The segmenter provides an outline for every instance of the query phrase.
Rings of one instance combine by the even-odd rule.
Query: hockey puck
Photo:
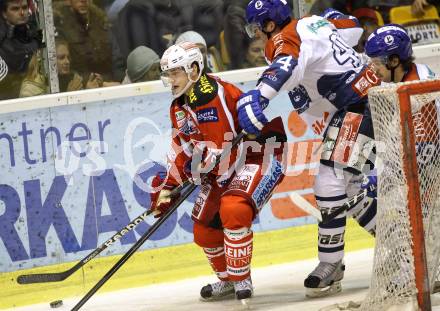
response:
[[[51,308],[57,308],[62,306],[63,305],[63,301],[61,300],[57,300],[50,303],[50,305]]]

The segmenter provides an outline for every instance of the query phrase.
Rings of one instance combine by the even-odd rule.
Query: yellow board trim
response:
[[[183,245],[148,250],[136,253],[103,287],[99,292],[117,290],[185,279],[203,275],[208,275],[212,272],[200,248],[192,243]],[[69,269],[75,263],[67,263],[5,273],[0,273],[0,309],[10,308],[38,303],[48,302],[74,296],[82,296],[105,274],[120,257],[119,256],[96,258],[63,282],[26,285],[20,285],[15,282],[18,275],[30,273],[57,272]],[[272,231],[256,233],[254,240],[254,253],[252,267],[259,267],[290,262],[317,257],[317,225],[308,225]],[[347,225],[346,242],[346,250],[351,251],[373,247],[375,241],[361,228],[354,221],[350,220]]]

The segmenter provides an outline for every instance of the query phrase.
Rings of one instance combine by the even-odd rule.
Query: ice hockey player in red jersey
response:
[[[256,88],[244,94],[237,104],[239,123],[246,132],[258,135],[267,121],[264,110],[268,102],[283,91],[287,91],[295,107],[296,96],[292,92],[301,85],[301,91],[308,96],[309,103],[319,106],[332,106],[335,112],[324,134],[319,171],[315,179],[314,192],[318,206],[322,212],[330,212],[347,201],[350,192],[349,185],[374,168],[375,153],[372,122],[367,100],[368,88],[379,85],[381,81],[369,67],[363,63],[362,58],[352,47],[358,42],[363,30],[354,18],[340,14],[332,10],[326,11],[324,16],[308,16],[298,19],[293,19],[286,0],[251,0],[246,8],[247,32],[250,36],[256,36],[266,41],[265,54],[269,66],[262,74]],[[304,280],[307,297],[319,297],[340,291],[345,268],[343,260],[344,256],[346,219],[349,214],[343,212],[330,222],[318,224],[318,250],[319,264]],[[356,219],[363,228],[374,235],[376,206],[372,205],[357,214]],[[307,103],[300,108],[307,110]]]
[[[245,140],[239,148],[233,149],[229,157],[223,159],[217,167],[210,171],[207,178],[202,179],[199,193],[192,211],[194,242],[202,248],[219,281],[205,286],[201,290],[201,298],[208,300],[235,294],[237,300],[246,299],[252,296],[253,292],[250,269],[253,245],[252,222],[262,207],[269,199],[276,185],[280,183],[284,176],[280,160],[286,139],[281,118],[275,118],[264,127],[258,141]],[[241,130],[237,118],[236,102],[242,93],[237,87],[205,73],[202,53],[194,43],[183,42],[172,46],[166,50],[160,62],[164,84],[171,89],[173,99],[170,109],[170,115],[173,131],[172,148],[168,156],[168,167],[166,176],[158,174],[151,184],[161,190],[152,194],[151,208],[158,217],[167,210],[174,200],[170,196],[172,189],[187,179],[196,182],[200,181],[199,169],[209,167]]]

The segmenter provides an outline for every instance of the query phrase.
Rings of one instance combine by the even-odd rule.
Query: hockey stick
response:
[[[295,192],[291,192],[289,196],[292,202],[294,203],[304,211],[309,214],[316,218],[320,222],[322,222],[322,216],[321,212],[306,200],[299,194]]]
[[[367,196],[368,190],[364,189],[352,197],[342,205],[337,207],[332,208],[335,210],[330,213],[322,213],[311,204],[302,197],[294,192],[289,195],[291,200],[300,208],[307,213],[315,217],[319,222],[323,223],[327,223],[329,222],[345,211],[349,211],[354,208],[357,204]],[[369,191],[373,191],[373,187],[371,187]]]
[[[17,277],[17,282],[20,284],[45,283],[48,282],[58,282],[63,281],[103,251],[126,234],[132,230],[140,223],[146,219],[153,211],[149,210],[144,212],[133,220],[127,225],[93,251],[80,261],[71,268],[65,271],[54,273],[29,274],[25,275],[21,275]]]
[[[133,220],[127,225],[94,250],[72,267],[69,269],[61,272],[51,273],[29,274],[17,276],[17,282],[22,285],[27,284],[54,282],[59,282],[66,279],[111,245],[136,227],[140,223],[146,219],[153,211],[149,210],[144,212]],[[180,192],[192,182],[187,180],[181,185],[175,188],[171,193],[171,197],[177,197]],[[231,150],[243,138],[244,134],[240,133],[232,142]]]
[[[185,200],[198,186],[198,185],[190,183],[188,186],[183,189],[179,197],[172,205],[150,228],[118,261],[95,285],[70,311],[77,311],[115,274],[123,265],[145,242],[151,235],[155,233],[160,226],[164,223]],[[232,148],[238,144],[245,135],[246,133],[242,132],[237,135],[232,142],[231,148],[223,151],[223,153],[217,156],[215,162],[214,167],[216,167],[224,157],[231,152]],[[202,178],[202,180],[208,176],[206,173]]]

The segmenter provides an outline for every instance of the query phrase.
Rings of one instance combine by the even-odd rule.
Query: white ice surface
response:
[[[330,297],[309,299],[304,296],[303,279],[316,267],[317,259],[296,262],[254,269],[252,273],[255,290],[249,306],[251,310],[277,311],[286,310],[300,311],[304,310],[311,311],[320,309],[336,303],[343,303],[349,301],[361,301],[366,294],[368,289],[373,259],[373,248],[355,252],[347,253],[345,258],[346,270],[342,285],[342,292]],[[237,301],[233,299],[214,302],[203,302],[198,299],[201,286],[216,280],[214,276],[196,278],[170,283],[165,283],[143,287],[94,295],[80,310],[99,311],[165,311],[172,310],[191,311],[208,310],[216,311],[243,310],[243,306]],[[49,308],[49,303],[10,309],[16,311],[41,311],[45,310],[58,311],[70,310],[82,297],[78,297],[64,300],[63,306],[55,309]],[[440,308],[433,308],[433,310],[440,310]]]

